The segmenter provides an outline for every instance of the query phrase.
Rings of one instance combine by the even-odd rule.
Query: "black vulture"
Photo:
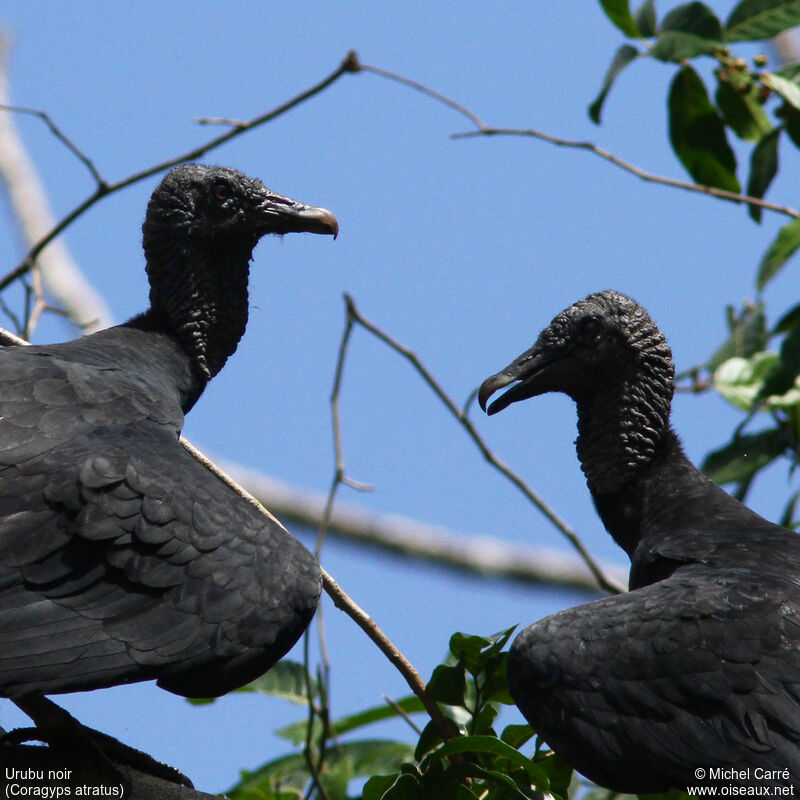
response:
[[[556,316],[531,348],[482,384],[479,395],[482,408],[498,389],[515,384],[488,407],[491,415],[515,402],[549,392],[564,392],[576,402],[578,417],[577,453],[596,508],[608,532],[631,558],[630,591],[556,613],[526,628],[512,643],[507,670],[511,695],[526,718],[556,752],[589,778],[616,791],[643,793],[692,786],[800,786],[800,538],[795,532],[768,522],[720,489],[690,463],[669,421],[675,369],[665,337],[640,305],[618,292],[606,291],[588,296]]]
[[[185,696],[216,697],[257,677],[278,661],[304,632],[315,611],[320,591],[320,570],[313,556],[278,523],[266,518],[188,454],[178,442],[184,416],[236,348],[247,323],[249,262],[258,239],[268,233],[308,232],[337,235],[337,221],[331,213],[273,193],[260,182],[228,168],[184,164],[168,173],[151,197],[143,226],[143,243],[150,286],[150,309],[123,324],[67,343],[4,348],[0,353],[0,695],[22,702],[27,698],[154,679],[166,690]]]

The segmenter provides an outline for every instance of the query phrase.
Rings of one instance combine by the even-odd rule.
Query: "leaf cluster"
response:
[[[598,95],[589,107],[589,116],[599,125],[603,106],[613,83],[625,68],[638,59],[647,58],[678,65],[668,93],[669,137],[675,154],[696,183],[738,194],[742,192],[735,153],[729,142],[730,135],[752,145],[746,189],[747,196],[762,199],[779,169],[779,143],[784,133],[795,146],[800,146],[800,65],[791,65],[772,71],[766,70],[767,56],[757,55],[751,64],[732,53],[732,46],[767,39],[800,24],[800,2],[796,0],[740,0],[724,23],[703,2],[689,2],[673,8],[658,23],[654,0],[647,0],[632,14],[626,0],[600,0],[603,10],[616,27],[637,44],[625,43],[617,49]],[[717,62],[713,74],[716,86],[712,97],[698,71],[688,62],[703,57]],[[755,221],[761,222],[762,207],[748,203],[748,212]],[[760,278],[762,284],[772,276],[767,273]],[[771,107],[775,120],[771,120],[767,112]]]
[[[453,724],[453,736],[445,741],[440,730],[432,720],[420,729],[413,724],[412,717],[424,713],[423,703],[413,694],[330,722],[325,732],[319,719],[312,716],[275,731],[294,746],[294,750],[242,775],[240,781],[225,794],[233,800],[299,800],[303,798],[326,800],[422,800],[437,798],[499,800],[538,800],[546,791],[556,800],[568,800],[573,771],[537,740],[530,758],[518,751],[536,735],[529,725],[508,724],[498,733],[495,726],[501,707],[513,704],[507,688],[505,647],[514,628],[486,637],[456,633],[451,637],[446,661],[435,668],[426,688]],[[301,706],[318,702],[322,683],[312,678],[302,664],[283,660],[262,678],[237,691],[278,697]],[[394,718],[405,718],[416,732],[416,744],[360,736],[368,725]],[[196,705],[214,701],[195,700]]]
[[[669,139],[676,155],[694,182],[738,194],[742,192],[734,150],[729,141],[733,136],[751,148],[746,186],[746,196],[763,199],[779,169],[779,144],[783,139],[800,148],[800,64],[767,71],[767,56],[757,55],[751,63],[733,53],[731,46],[770,38],[800,24],[799,0],[740,0],[723,23],[708,6],[700,2],[683,3],[669,11],[658,23],[654,1],[648,0],[632,13],[626,0],[599,0],[611,23],[636,44],[625,43],[617,50],[598,96],[589,107],[590,117],[599,124],[603,104],[617,76],[636,59],[649,58],[678,65],[667,96]],[[738,312],[728,308],[729,337],[707,362],[689,373],[694,391],[710,385],[745,415],[728,443],[709,454],[702,467],[716,483],[736,485],[735,494],[743,500],[758,473],[778,459],[785,458],[793,470],[800,457],[800,304],[792,308],[770,331],[761,293],[800,247],[800,218],[783,225],[759,263],[753,285],[758,299]],[[716,85],[712,95],[699,72],[689,62],[693,59],[711,59],[715,64],[712,74]],[[790,496],[780,516],[786,526],[796,524],[795,510],[800,492]],[[748,203],[748,213],[755,222],[761,222],[762,208]],[[748,431],[753,419],[770,421],[752,433]],[[709,377],[702,383],[697,377],[706,371]]]

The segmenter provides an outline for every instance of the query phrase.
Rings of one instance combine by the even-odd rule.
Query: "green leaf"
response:
[[[527,724],[509,724],[504,729],[501,735],[500,739],[516,749],[518,749],[527,742],[534,736],[533,728]]]
[[[349,759],[352,776],[359,777],[399,772],[403,763],[412,759],[414,748],[410,745],[389,740],[373,739],[368,739],[341,743],[332,748],[326,760],[328,764],[336,764],[338,759],[345,758]]]
[[[385,793],[396,781],[400,775],[390,775],[388,776],[374,776],[368,779],[365,784],[362,791],[362,800],[381,800]]]
[[[535,761],[538,766],[543,769],[549,780],[551,791],[557,794],[561,794],[566,797],[573,775],[573,769],[556,754],[551,752],[542,758]]]
[[[754,149],[751,156],[750,171],[747,187],[747,194],[752,197],[763,198],[778,170],[778,149],[779,139],[782,128],[778,127],[762,138]],[[755,221],[760,223],[762,214],[762,208],[758,206],[748,205],[748,212]]]
[[[746,359],[739,357],[730,358],[719,366],[713,373],[714,388],[729,402],[737,408],[743,411],[752,411],[757,398],[761,395],[763,384],[767,377],[776,367],[780,359],[779,354],[772,352],[759,352]]]
[[[634,18],[640,34],[643,37],[648,38],[656,35],[657,25],[655,6],[654,0],[645,0],[635,13]]]
[[[687,66],[679,70],[671,85],[668,99],[670,139],[675,153],[694,180],[699,183],[738,193],[740,186],[735,174],[736,166],[735,157],[726,139],[724,126],[709,99],[703,82],[691,67]]]
[[[800,217],[783,226],[763,257],[760,264],[756,282],[756,286],[759,291],[763,289],[770,280],[776,276],[790,258],[800,246]]]
[[[655,44],[649,54],[662,61],[678,62],[708,52],[724,44],[721,23],[712,10],[702,2],[692,2],[678,6],[665,16]]]
[[[312,678],[308,677],[305,668],[302,664],[287,660],[282,660],[254,682],[235,690],[237,692],[253,692],[278,697],[299,705],[308,705],[308,690],[310,685],[312,697],[318,696],[318,683]]]
[[[736,315],[733,307],[729,306],[727,310],[727,319],[729,331],[729,337],[721,347],[710,357],[707,367],[713,372],[724,362],[734,357],[748,358],[756,353],[763,351],[767,344],[766,320],[763,303],[747,303],[743,309],[740,315]]]
[[[799,303],[786,312],[776,324],[773,330],[773,334],[785,333],[799,326],[800,326],[800,303]]]
[[[490,639],[482,636],[465,634],[457,632],[450,637],[449,646],[450,651],[460,665],[473,674],[477,673],[480,668],[480,656],[482,650],[489,647],[492,643]]]
[[[458,706],[463,705],[466,686],[466,681],[463,666],[451,666],[442,664],[435,668],[431,678],[427,685],[428,692],[437,701],[445,704]]]
[[[423,729],[418,740],[413,757],[420,762],[424,756],[442,742],[442,737],[438,725],[431,720]]]
[[[545,789],[549,788],[549,784],[546,774],[540,767],[508,744],[493,736],[477,735],[479,736],[463,736],[451,739],[444,743],[431,757],[441,758],[457,753],[477,752],[486,753],[506,759],[512,766],[524,769],[534,786]]]
[[[600,124],[601,110],[607,95],[620,72],[630,63],[638,57],[639,51],[633,46],[628,44],[624,44],[617,50],[604,79],[603,85],[599,94],[589,107],[588,111],[590,117],[596,124]]]
[[[601,4],[606,15],[610,20],[621,32],[630,37],[638,37],[639,33],[636,23],[631,14],[629,8],[628,0],[600,0]]]
[[[415,776],[408,774],[403,774],[398,776],[392,785],[381,796],[381,800],[423,800],[421,788],[418,781]]]
[[[800,87],[794,82],[784,77],[774,73],[765,72],[760,75],[759,79],[761,83],[776,93],[795,109],[800,110]]]
[[[784,339],[780,348],[779,361],[765,380],[760,393],[760,397],[765,399],[770,407],[790,407],[800,402],[800,386],[797,379],[800,374],[800,328],[793,328]]]
[[[727,42],[754,41],[772,38],[781,32],[800,24],[800,0],[742,0],[732,11],[727,21],[725,36]]]
[[[721,40],[723,35],[722,26],[716,15],[708,6],[701,2],[689,2],[676,7],[666,15],[661,24],[661,31],[672,31],[692,34],[705,39]]]
[[[470,777],[481,779],[491,784],[501,784],[501,791],[499,796],[493,792],[491,794],[482,796],[494,799],[496,797],[500,800],[507,800],[510,798],[517,800],[528,800],[530,794],[521,790],[512,777],[505,772],[494,769],[488,769],[474,763],[466,765],[463,772]],[[529,782],[525,776],[525,783]]]
[[[425,710],[421,700],[414,695],[409,695],[391,704],[385,704],[351,715],[340,718],[331,724],[337,735],[342,735],[375,722],[399,716],[401,711],[408,714],[421,712]],[[307,719],[288,725],[276,731],[276,734],[297,744],[303,743],[306,739],[307,727]]]
[[[514,705],[508,690],[507,667],[508,653],[497,653],[484,664],[482,681],[480,682],[482,699],[486,702],[501,703],[507,705]]]
[[[783,453],[786,448],[786,438],[784,432],[778,429],[768,429],[758,433],[736,437],[727,445],[709,454],[702,465],[702,469],[710,479],[719,484],[736,483],[750,480],[756,473]]]
[[[678,63],[709,52],[722,44],[719,40],[710,40],[691,34],[674,31],[666,31],[659,34],[655,44],[650,51],[650,55],[659,60],[666,62]]]
[[[800,148],[800,111],[787,104],[781,109],[782,113],[783,121],[784,126],[791,140],[796,147]]]
[[[282,796],[276,793],[297,789],[300,794],[308,781],[308,769],[305,759],[302,754],[297,753],[281,757],[265,764],[255,771],[243,771],[241,780],[224,794],[232,800],[252,800]]]
[[[757,99],[758,88],[754,85],[749,91],[744,92],[727,80],[720,80],[715,96],[716,102],[726,122],[740,139],[747,141],[758,141],[771,131],[772,126],[763,108]]]

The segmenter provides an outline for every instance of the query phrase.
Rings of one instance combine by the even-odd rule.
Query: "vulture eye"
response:
[[[593,316],[589,316],[582,320],[579,327],[579,332],[581,336],[587,339],[595,340],[600,338],[604,330],[604,326],[601,320]]]
[[[230,188],[226,184],[222,183],[218,183],[214,185],[213,190],[214,197],[218,200],[222,202],[226,201],[230,196]]]

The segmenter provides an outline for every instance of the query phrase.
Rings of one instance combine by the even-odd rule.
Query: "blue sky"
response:
[[[425,97],[369,74],[347,75],[323,94],[265,127],[238,138],[205,159],[259,176],[274,190],[334,210],[341,224],[340,238],[292,236],[260,243],[252,269],[250,326],[239,350],[187,419],[186,435],[203,449],[312,490],[326,492],[334,472],[328,399],[344,316],[342,292],[351,292],[363,313],[412,348],[458,401],[528,346],[556,312],[592,291],[615,288],[639,299],[669,336],[679,371],[705,359],[725,337],[724,307],[753,297],[753,277],[761,255],[785,219],[768,214],[759,228],[736,206],[644,183],[589,154],[516,138],[450,140],[450,134],[471,127],[461,116]],[[609,96],[600,129],[585,114],[621,37],[594,3],[394,3],[110,2],[6,0],[2,21],[14,39],[11,92],[16,103],[45,110],[112,181],[187,150],[218,132],[194,124],[196,116],[249,118],[280,104],[330,73],[351,47],[367,63],[411,77],[468,106],[489,125],[530,127],[575,140],[591,140],[642,168],[671,177],[686,177],[667,144],[665,96],[674,68],[644,61],[627,69]],[[515,489],[496,476],[406,363],[361,331],[355,331],[341,399],[344,455],[349,476],[376,486],[369,495],[341,494],[376,511],[409,515],[463,532],[564,549],[566,545]],[[454,630],[488,634],[578,602],[580,596],[458,576],[328,540],[321,560],[327,569],[376,620],[425,677],[442,657]],[[181,768],[205,791],[220,791],[234,783],[240,767],[253,768],[288,749],[271,732],[304,713],[276,699],[237,696],[198,709],[148,683],[61,698],[80,719]],[[574,454],[575,414],[567,398],[547,396],[475,422],[497,453],[519,471],[580,534],[595,556],[625,562],[596,519]],[[107,199],[70,228],[65,238],[74,256],[121,322],[144,308],[147,294],[140,244],[140,220],[157,177]],[[325,601],[325,619],[332,662],[333,712],[337,717],[407,693],[401,678],[350,621]],[[84,168],[33,118],[17,121],[60,217],[94,188]],[[717,396],[677,397],[673,419],[693,460],[726,441],[738,417]],[[754,506],[774,519],[788,488],[786,470],[776,468],[755,491]],[[797,270],[790,266],[765,292],[773,321],[797,300]],[[782,172],[769,197],[795,203],[797,154],[782,142]],[[3,274],[19,261],[24,251],[2,207],[0,253]],[[50,320],[40,326],[37,341],[71,338],[63,322]],[[8,702],[0,701],[0,725],[22,722]],[[733,2],[711,3],[724,17]]]

